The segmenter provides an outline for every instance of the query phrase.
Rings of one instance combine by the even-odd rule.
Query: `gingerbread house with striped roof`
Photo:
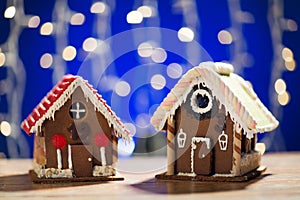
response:
[[[118,138],[130,141],[131,137],[129,132],[122,123],[103,98],[88,82],[79,76],[69,75],[65,75],[61,81],[52,89],[21,124],[22,129],[29,135],[35,134],[34,145],[34,165],[33,172],[37,179],[46,180],[58,178],[62,180],[71,179],[73,180],[94,177],[110,177],[116,174],[115,167],[118,152],[117,147]]]
[[[204,62],[190,70],[184,75],[170,92],[157,109],[150,121],[157,131],[163,130],[167,131],[167,143],[168,168],[166,173],[157,176],[158,178],[177,179],[184,179],[186,176],[193,180],[230,180],[230,177],[240,177],[257,169],[260,165],[261,153],[256,150],[257,138],[257,133],[261,133],[271,131],[278,126],[278,122],[275,118],[262,103],[253,90],[251,84],[233,72],[233,66],[226,63]],[[247,180],[247,176],[243,179],[235,179],[238,180]]]

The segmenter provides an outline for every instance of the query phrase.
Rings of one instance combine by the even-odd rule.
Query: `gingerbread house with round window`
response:
[[[46,96],[37,106],[27,118],[22,122],[21,127],[28,135],[35,134],[34,145],[34,166],[31,174],[35,182],[52,180],[59,181],[69,180],[73,181],[102,180],[117,180],[114,175],[116,174],[115,166],[118,154],[117,143],[119,137],[130,142],[131,136],[120,120],[105,101],[89,83],[80,76],[66,75]],[[110,179],[108,177],[115,177]]]
[[[190,70],[184,75],[170,92],[157,109],[151,120],[152,125],[159,131],[163,130],[167,131],[167,147],[168,165],[167,172],[156,176],[157,178],[168,179],[184,179],[206,181],[206,180],[229,181],[236,180],[238,181],[247,180],[251,177],[259,175],[258,168],[260,165],[261,153],[256,150],[257,138],[257,133],[261,133],[274,130],[278,125],[278,122],[262,103],[252,89],[251,84],[233,72],[233,66],[226,63],[221,63],[205,62]]]

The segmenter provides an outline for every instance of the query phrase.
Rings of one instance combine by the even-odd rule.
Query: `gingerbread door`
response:
[[[209,138],[205,137],[194,137],[192,138],[191,151],[191,171],[196,174],[201,175],[207,175],[211,174],[212,164],[212,153],[210,149],[211,140]]]
[[[74,174],[77,177],[88,177],[92,176],[93,171],[92,166],[92,160],[93,158],[91,154],[88,149],[87,150],[88,146],[86,145],[71,145],[72,162]]]

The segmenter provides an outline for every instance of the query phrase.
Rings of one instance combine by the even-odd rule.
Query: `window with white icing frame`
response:
[[[213,100],[211,94],[206,90],[199,87],[200,88],[195,91],[194,91],[191,97],[191,106],[193,111],[197,113],[202,114],[209,112],[212,108],[213,105],[212,100]]]
[[[83,119],[81,118],[85,117],[87,111],[85,105],[81,102],[77,101],[73,103],[72,104],[69,110],[69,113],[72,118],[77,120],[79,119]]]

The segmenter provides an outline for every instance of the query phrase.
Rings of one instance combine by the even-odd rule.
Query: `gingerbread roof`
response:
[[[110,107],[102,97],[86,80],[79,76],[69,75],[65,75],[61,81],[55,86],[53,88],[33,110],[31,114],[22,122],[21,126],[24,131],[29,135],[39,132],[42,125],[45,120],[50,118],[54,119],[54,115],[56,111],[58,111],[71,96],[77,87],[81,87],[84,94],[86,98],[88,98],[95,107],[95,110],[101,112],[108,122],[109,126],[112,126],[117,136],[129,140],[131,139],[130,134],[123,124]]]
[[[187,96],[195,84],[202,82],[212,91],[212,95],[216,97],[226,110],[226,114],[229,113],[232,120],[238,127],[243,129],[248,138],[252,138],[254,133],[271,131],[277,127],[279,123],[275,118],[262,103],[255,93],[250,85],[241,77],[233,73],[233,66],[229,64],[223,63],[204,62],[188,71],[179,81],[170,92],[157,109],[150,121],[157,131],[162,130],[168,117],[172,117],[175,113],[176,109],[186,100]]]

